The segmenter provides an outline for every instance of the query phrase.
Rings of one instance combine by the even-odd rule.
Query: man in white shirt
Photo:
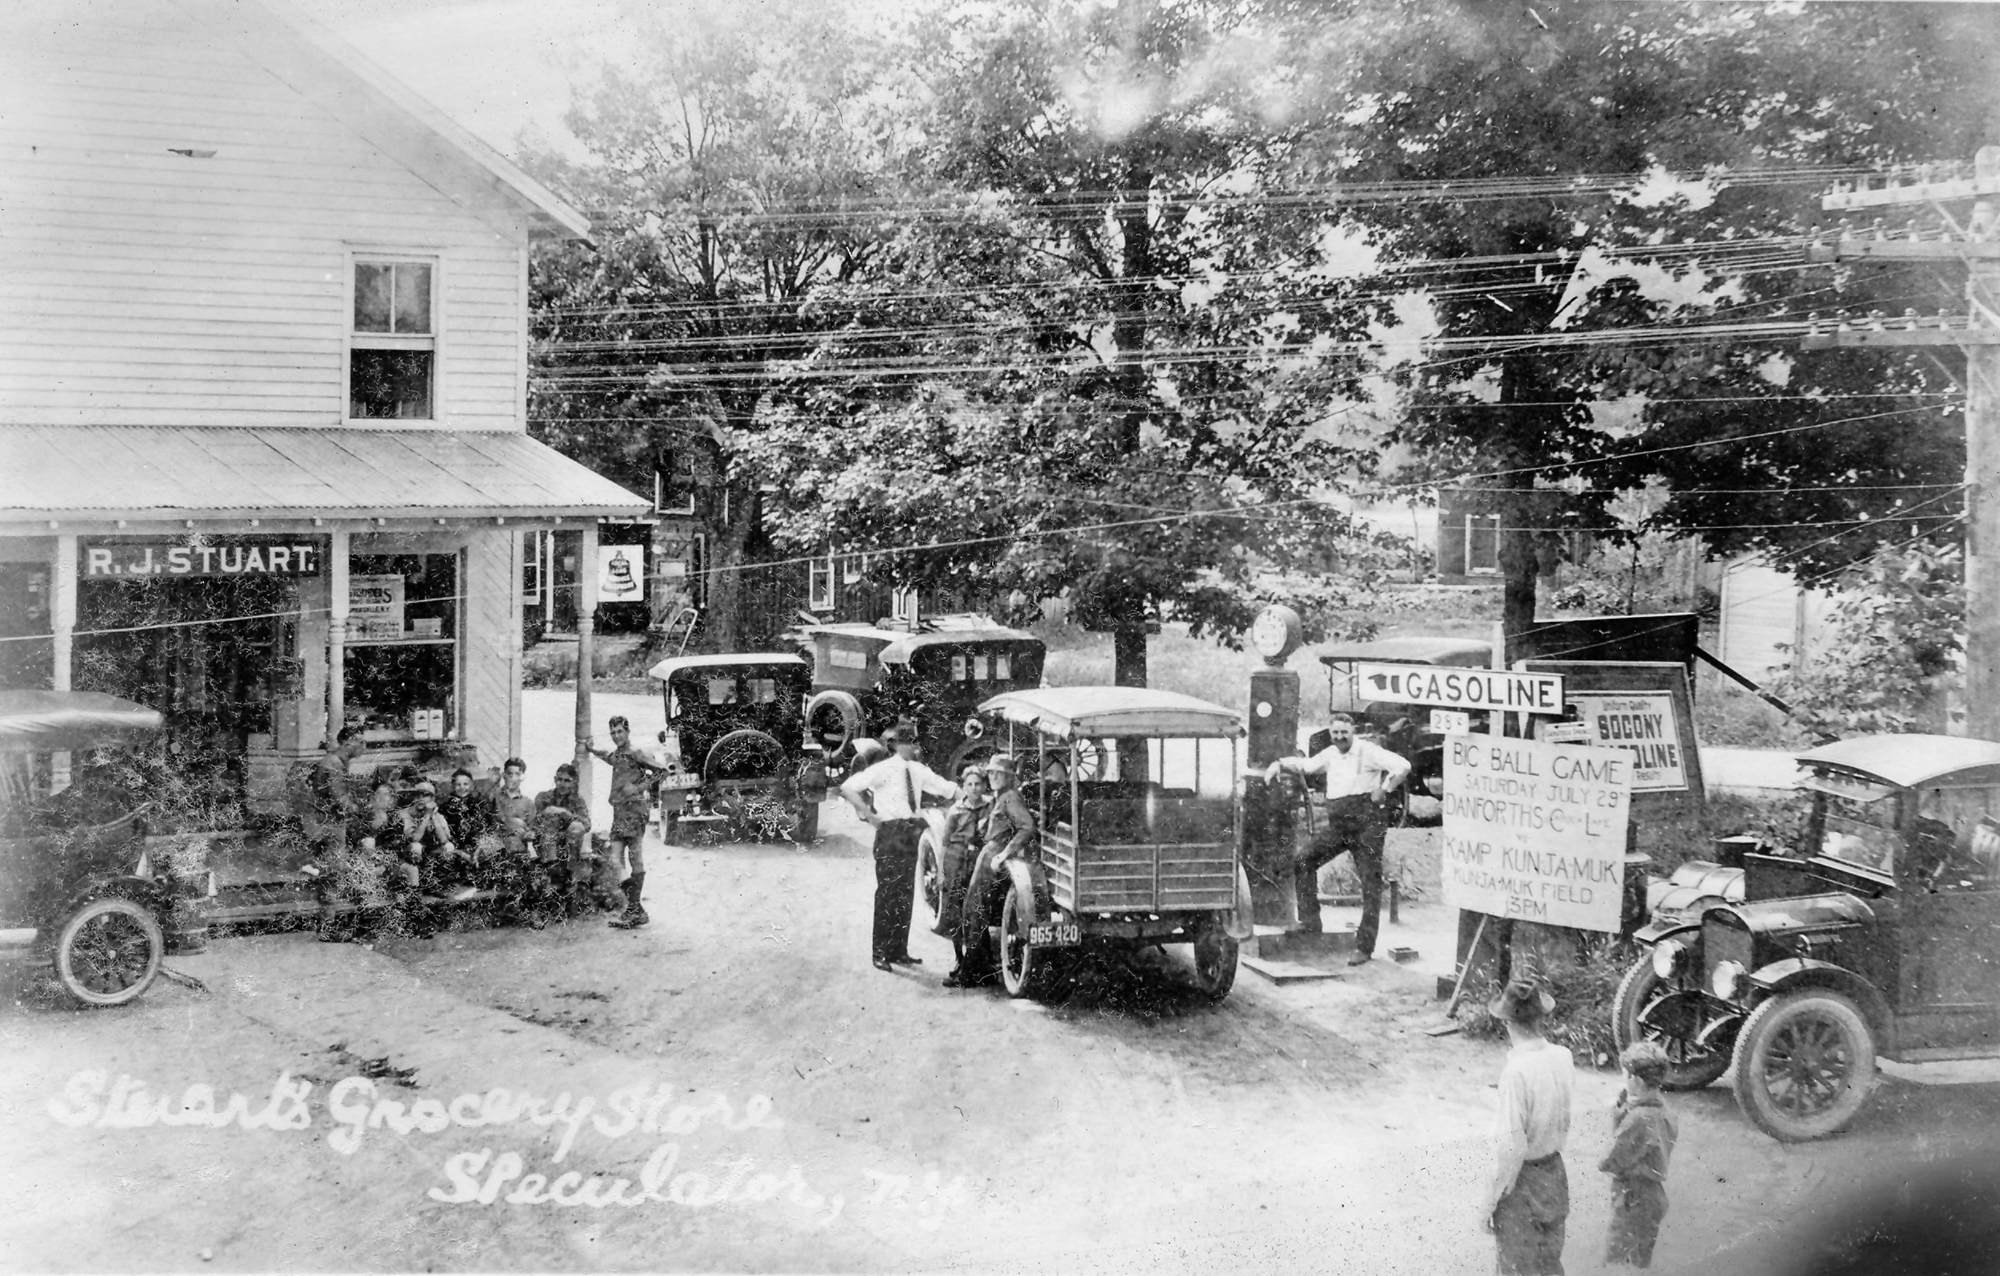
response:
[[[928,793],[947,799],[956,798],[958,787],[917,760],[918,744],[915,730],[900,725],[883,734],[882,741],[893,749],[893,755],[851,775],[841,786],[841,794],[855,809],[863,821],[875,827],[873,850],[876,874],[872,942],[874,967],[886,971],[897,965],[921,965],[907,950],[918,848],[925,823],[921,815],[921,794]]]
[[[1506,1276],[1563,1276],[1561,1257],[1569,1205],[1566,1171],[1561,1154],[1569,1130],[1574,1084],[1572,1052],[1543,1038],[1542,1020],[1554,1007],[1554,998],[1531,982],[1515,981],[1488,1008],[1506,1024],[1511,1047],[1498,1084],[1500,1106],[1495,1125],[1496,1171],[1485,1198],[1484,1225],[1496,1238],[1499,1272]]]
[[[1318,883],[1318,870],[1343,852],[1350,853],[1361,884],[1362,915],[1349,965],[1359,965],[1371,959],[1378,933],[1386,820],[1384,807],[1389,793],[1405,782],[1411,762],[1371,742],[1357,738],[1352,718],[1338,713],[1330,723],[1331,746],[1310,757],[1284,757],[1268,766],[1263,776],[1268,784],[1285,770],[1304,776],[1323,775],[1327,799],[1325,827],[1314,837],[1305,856],[1296,862],[1295,884],[1300,931],[1318,933],[1321,929]]]

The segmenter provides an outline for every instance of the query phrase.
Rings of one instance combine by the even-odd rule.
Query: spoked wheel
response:
[[[141,995],[157,975],[164,952],[164,938],[157,920],[143,906],[122,897],[104,897],[89,903],[69,918],[58,934],[55,951],[55,969],[65,992],[81,1004],[95,1008],[123,1005]]]
[[[1643,954],[1626,973],[1618,989],[1612,1016],[1613,1037],[1620,1051],[1641,1040],[1654,1041],[1664,1049],[1671,1063],[1662,1085],[1671,1090],[1694,1090],[1712,1083],[1729,1069],[1729,1042],[1705,1048],[1697,1042],[1706,1021],[1704,994],[1686,975],[1665,981],[1654,970],[1652,954]]]
[[[1010,998],[1019,999],[1029,996],[1040,973],[1041,957],[1029,942],[1028,929],[1033,920],[1032,906],[1020,896],[1018,889],[1009,886],[1002,909],[1000,927],[1000,973],[1003,986]]]
[[[933,835],[927,831],[919,838],[916,892],[932,933],[938,933],[942,918],[942,866],[940,854]]]
[[[1218,1002],[1226,998],[1232,987],[1237,973],[1239,950],[1238,942],[1226,933],[1222,919],[1218,916],[1202,926],[1197,932],[1192,944],[1196,986],[1209,999]]]
[[[1739,1036],[1734,1050],[1732,1084],[1741,1107],[1763,1131],[1784,1142],[1806,1141],[1836,1133],[1852,1120],[1866,1102],[1875,1071],[1874,1042],[1868,1022],[1851,1000],[1836,993],[1807,989],[1775,997],[1756,1007]]]

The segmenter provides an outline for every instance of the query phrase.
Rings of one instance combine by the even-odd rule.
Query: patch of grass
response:
[[[1758,834],[1770,842],[1789,845],[1796,837],[1803,806],[1789,795],[1761,798],[1732,794],[1712,796],[1700,815],[1657,816],[1638,823],[1637,849],[1653,857],[1652,873],[1665,877],[1687,859],[1713,860],[1715,856],[1714,839],[1746,833]]]

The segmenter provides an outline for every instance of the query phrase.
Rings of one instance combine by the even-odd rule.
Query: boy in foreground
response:
[[[1678,1131],[1678,1121],[1665,1105],[1661,1086],[1671,1064],[1666,1052],[1656,1043],[1642,1040],[1627,1048],[1620,1056],[1625,1085],[1613,1111],[1614,1143],[1597,1168],[1612,1175],[1613,1210],[1606,1250],[1606,1263],[1648,1267],[1667,1202],[1664,1182]]]

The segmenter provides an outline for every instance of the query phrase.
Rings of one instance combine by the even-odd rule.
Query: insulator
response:
[[[1905,327],[1913,330],[1918,327],[1918,311],[1914,308],[1905,308],[1904,315],[1906,321]]]
[[[1873,220],[1873,238],[1877,241],[1884,241],[1887,237],[1884,220],[1878,217]]]

